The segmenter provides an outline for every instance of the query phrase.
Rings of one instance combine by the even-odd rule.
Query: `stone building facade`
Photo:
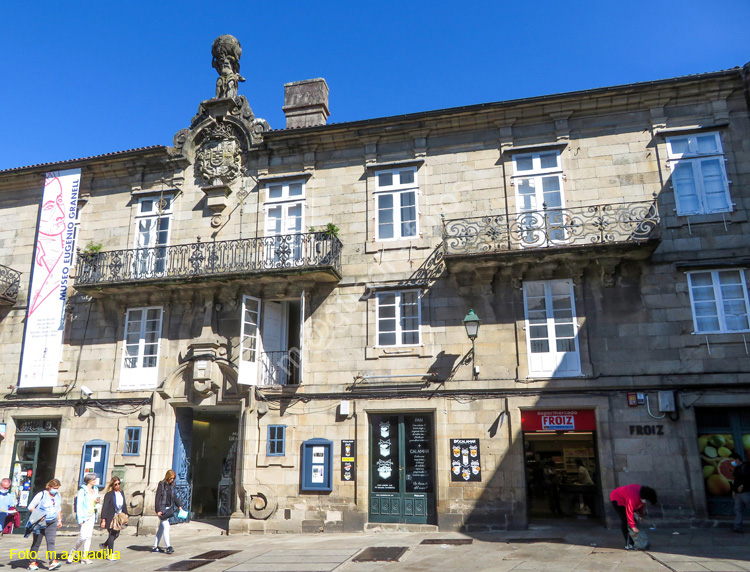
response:
[[[0,463],[19,490],[35,491],[54,475],[63,482],[62,493],[70,500],[84,471],[121,476],[141,532],[155,530],[153,502],[157,482],[174,468],[180,493],[193,518],[226,517],[231,532],[357,531],[384,526],[432,525],[447,531],[526,528],[530,519],[575,513],[606,526],[617,518],[607,507],[611,488],[635,482],[656,487],[661,501],[651,517],[682,522],[712,519],[729,511],[725,460],[730,449],[750,457],[750,381],[748,277],[750,186],[750,110],[746,68],[630,85],[328,125],[328,87],[322,78],[286,85],[287,129],[271,130],[242,96],[207,99],[171,147],[158,146],[0,172],[0,259],[6,286],[0,310],[2,412],[6,429]],[[24,336],[45,173],[80,169],[75,270],[64,316],[61,357],[54,387],[23,383],[20,365],[34,340]],[[482,322],[477,337],[470,341],[463,322],[472,309]],[[592,475],[593,486],[579,483],[579,463]]]

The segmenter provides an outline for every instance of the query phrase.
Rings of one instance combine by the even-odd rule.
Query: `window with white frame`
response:
[[[303,180],[281,181],[266,184],[266,201],[264,205],[265,215],[265,236],[277,238],[273,241],[268,242],[266,248],[266,261],[276,264],[286,264],[301,260],[303,255],[303,244],[302,235],[304,227],[305,183]]]
[[[134,246],[137,250],[135,260],[135,273],[142,277],[162,275],[166,269],[167,246],[170,238],[173,197],[169,195],[141,197],[138,201],[138,208],[135,220],[136,228]]]
[[[381,170],[375,172],[375,191],[374,195],[376,212],[376,240],[390,240],[418,237],[417,203],[418,187],[416,166],[397,169]]]
[[[410,290],[406,291],[397,291],[381,292],[376,295],[377,305],[377,346],[404,346],[420,344],[421,306],[420,302],[421,292],[417,290]]]
[[[304,337],[304,291],[299,300],[290,299],[281,301],[275,300],[263,300],[250,296],[243,296],[240,344],[239,383],[249,385],[293,385],[302,383],[302,352]]]
[[[720,134],[715,132],[670,137],[666,139],[673,186],[675,194],[677,215],[689,215],[728,212],[732,211],[732,206],[725,164],[725,159]]]
[[[695,333],[711,333],[744,332],[750,331],[749,317],[750,313],[750,305],[748,301],[748,292],[744,269],[726,269],[724,270],[698,271],[688,273],[688,281],[692,308]]]
[[[163,311],[161,307],[145,307],[127,309],[120,384],[120,388],[151,388],[156,386],[158,379],[159,342],[161,337],[162,317]]]
[[[524,281],[523,288],[529,370],[529,376],[562,377],[581,374],[581,370],[573,286],[572,280]]]
[[[560,152],[556,150],[542,152],[513,155],[513,177],[519,214],[519,222],[523,230],[522,241],[523,246],[542,246],[551,241],[563,241],[567,236],[564,224],[564,215],[562,211],[564,207],[563,180]]]

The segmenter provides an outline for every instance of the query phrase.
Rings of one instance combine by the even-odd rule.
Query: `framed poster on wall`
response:
[[[479,444],[479,439],[450,439],[451,464],[451,482],[481,482],[481,464]]]

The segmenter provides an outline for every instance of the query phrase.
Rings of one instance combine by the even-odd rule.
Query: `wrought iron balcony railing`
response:
[[[0,265],[0,303],[15,304],[18,295],[20,283],[20,277],[21,273],[3,265]]]
[[[335,237],[319,232],[212,242],[199,242],[182,245],[107,251],[90,254],[79,253],[78,258],[75,284],[76,288],[84,287],[155,281],[161,282],[188,279],[209,279],[252,274],[321,270],[332,273],[340,279],[341,273],[341,242]]]
[[[446,255],[462,255],[485,254],[527,249],[554,248],[603,244],[642,243],[659,238],[660,221],[656,201],[649,201],[596,205],[573,208],[544,208],[540,210],[498,215],[447,220],[443,220],[443,242]]]
[[[262,352],[260,355],[260,366],[261,368],[259,385],[295,385],[299,384],[299,377],[300,355],[298,348],[293,348],[287,351],[278,351]]]

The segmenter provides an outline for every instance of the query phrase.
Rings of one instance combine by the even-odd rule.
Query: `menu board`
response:
[[[398,442],[398,416],[377,416],[373,419],[372,430],[372,440],[374,473],[372,490],[379,492],[398,492],[398,461],[399,457]]]
[[[341,478],[342,482],[356,482],[356,468],[355,464],[356,448],[356,444],[354,440],[341,440]]]
[[[432,425],[428,416],[406,416],[404,420],[406,445],[405,456],[405,493],[433,493],[432,442]]]
[[[479,444],[479,439],[450,439],[451,459],[451,478],[452,482],[460,482],[464,481],[473,482],[481,482],[481,466]]]

